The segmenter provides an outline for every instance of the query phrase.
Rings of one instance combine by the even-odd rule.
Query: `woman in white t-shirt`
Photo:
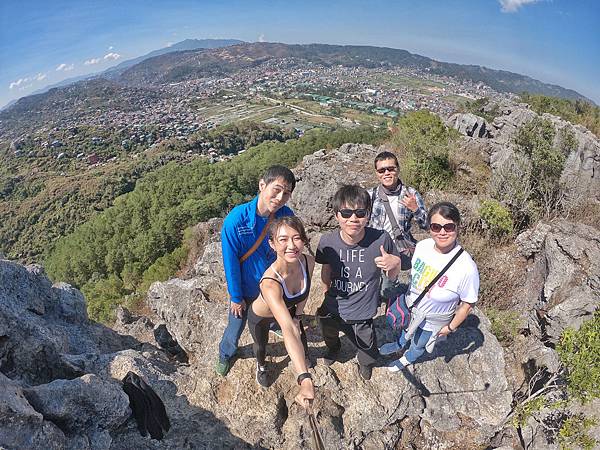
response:
[[[415,362],[426,350],[431,354],[437,340],[454,332],[467,317],[478,298],[479,284],[479,273],[476,265],[468,252],[464,251],[439,279],[412,310],[411,322],[407,330],[403,330],[397,341],[383,345],[380,350],[381,355],[390,355],[402,350],[410,341],[410,345],[402,357],[391,362],[388,366],[389,371],[398,371]],[[431,238],[418,242],[412,260],[411,280],[406,304],[411,305],[428,285],[456,254],[461,247],[457,240],[460,221],[460,213],[456,206],[448,202],[441,202],[436,204],[429,210],[428,219]]]

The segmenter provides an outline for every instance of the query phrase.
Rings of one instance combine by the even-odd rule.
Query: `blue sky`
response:
[[[123,61],[188,38],[235,38],[247,41],[265,40],[270,42],[303,43],[361,44],[399,48],[443,61],[483,65],[528,75],[543,81],[574,89],[600,104],[600,2],[593,0],[356,0],[339,1],[245,0],[228,1],[154,0],[51,0],[1,0],[0,5],[0,105],[66,78],[97,72]]]

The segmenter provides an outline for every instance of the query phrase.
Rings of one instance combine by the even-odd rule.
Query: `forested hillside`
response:
[[[224,215],[232,206],[247,200],[256,193],[258,180],[267,167],[273,164],[282,164],[293,168],[304,156],[321,148],[336,147],[346,142],[378,143],[387,137],[387,131],[366,129],[333,131],[313,130],[301,138],[283,143],[268,141],[254,147],[230,161],[212,164],[203,159],[184,165],[172,163],[140,180],[133,191],[118,198],[113,206],[77,228],[74,233],[59,240],[45,264],[49,274],[55,280],[67,281],[82,289],[86,295],[90,315],[95,319],[108,320],[117,304],[127,296],[134,299],[137,292],[156,280],[165,279],[176,271],[187,252],[182,240],[185,228],[210,218]]]

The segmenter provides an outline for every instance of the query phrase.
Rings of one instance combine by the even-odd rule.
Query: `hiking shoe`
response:
[[[392,372],[396,372],[400,371],[410,365],[410,363],[404,356],[399,359],[393,361],[389,363],[387,367],[388,371]]]
[[[256,374],[256,380],[259,385],[263,387],[268,387],[267,372],[265,366],[261,366],[261,365],[257,363]]]
[[[283,333],[281,329],[279,328],[275,329],[269,329],[269,333],[272,334],[277,337],[281,339],[283,339]]]
[[[223,376],[223,377],[227,375],[230,369],[230,364],[229,360],[219,360],[216,365],[215,370],[215,371],[218,375]]]
[[[362,379],[367,381],[371,379],[372,371],[372,366],[370,365],[360,365],[359,363],[359,369],[358,367],[359,375],[360,375]]]
[[[330,366],[335,362],[338,360],[339,353],[339,349],[333,350],[328,348],[327,352],[321,360],[322,364],[326,366]]]
[[[391,355],[399,351],[400,347],[397,342],[390,342],[392,343],[387,343],[383,345],[379,348],[379,352],[382,356],[386,356]]]

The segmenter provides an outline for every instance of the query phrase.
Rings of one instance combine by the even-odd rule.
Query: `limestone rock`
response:
[[[447,126],[454,128],[462,134],[466,136],[472,137],[485,138],[490,137],[490,132],[488,124],[483,118],[471,113],[456,113],[449,117],[446,122]]]
[[[48,384],[36,386],[25,390],[24,395],[32,406],[43,415],[45,419],[57,424],[67,436],[85,435],[89,437],[101,435],[107,446],[99,446],[95,444],[89,448],[109,448],[110,438],[103,432],[116,428],[127,420],[130,414],[128,398],[118,383],[105,381],[94,375],[90,374],[73,380],[55,380]]]
[[[54,450],[64,449],[66,445],[66,439],[62,431],[54,424],[45,420],[42,414],[37,411],[32,407],[24,396],[22,387],[17,383],[9,379],[0,372],[0,448],[13,449],[43,449]]]

